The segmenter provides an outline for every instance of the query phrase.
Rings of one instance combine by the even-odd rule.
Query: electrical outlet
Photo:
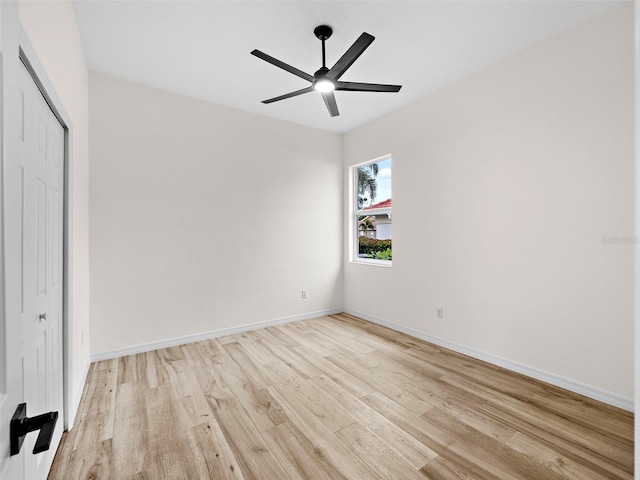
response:
[[[301,293],[301,298],[306,299],[307,297],[307,292],[306,290],[302,290]]]
[[[442,307],[438,307],[436,313],[437,314],[437,318],[442,319],[443,317],[443,309]]]

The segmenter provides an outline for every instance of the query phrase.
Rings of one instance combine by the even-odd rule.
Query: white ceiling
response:
[[[534,44],[551,37],[620,3],[613,1],[323,1],[147,1],[75,0],[75,9],[89,68],[95,71],[255,113],[335,132],[345,132],[370,121]],[[400,93],[335,92],[341,116],[331,118],[319,94],[315,92],[267,105],[262,100],[309,86],[308,82],[250,55],[256,48],[312,75],[321,65],[321,45],[312,32],[319,24],[329,24],[335,32],[326,43],[328,67],[332,66],[363,31],[377,38],[341,79],[346,81],[399,84],[404,85]]]

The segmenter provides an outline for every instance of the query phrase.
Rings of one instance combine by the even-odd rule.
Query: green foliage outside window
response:
[[[359,244],[359,248],[358,250],[361,255],[366,255],[366,258],[372,258],[386,260],[391,260],[392,244],[392,239],[382,240],[364,237],[359,237],[358,240]]]

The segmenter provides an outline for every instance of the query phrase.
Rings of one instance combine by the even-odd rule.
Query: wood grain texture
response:
[[[338,314],[95,363],[91,366],[79,408],[77,425],[64,435],[49,476],[50,480],[163,479],[281,480],[492,479],[594,479],[633,479],[633,414],[566,391],[345,314]]]

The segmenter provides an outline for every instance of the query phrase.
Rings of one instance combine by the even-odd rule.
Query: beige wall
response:
[[[605,244],[602,239],[634,235],[633,12],[629,3],[367,125],[344,135],[344,165],[352,165],[391,153],[393,157],[394,256],[392,269],[345,263],[345,308],[483,353],[633,402],[633,244]],[[444,308],[444,319],[436,319],[436,307]]]
[[[353,132],[342,137],[249,114],[91,73],[91,173],[88,161],[87,71],[71,2],[21,2],[21,21],[73,122],[74,302],[74,391],[79,391],[88,354],[89,306],[89,254],[91,258],[92,353],[343,306],[352,310],[624,398],[632,399],[633,311],[633,248],[628,244],[605,244],[602,239],[633,235],[633,39],[631,6],[623,7],[515,56]],[[390,269],[346,263],[342,287],[342,156],[346,166],[388,154],[394,157],[394,266]],[[444,320],[435,319],[435,308],[444,307]],[[309,299],[300,299],[302,288],[309,290]],[[88,240],[90,195],[91,251]]]
[[[91,72],[90,77],[90,141],[91,283],[91,325],[92,353],[100,354],[108,351],[272,320],[342,307],[342,185],[341,136],[224,107]],[[308,299],[301,299],[301,289],[308,290]]]
[[[84,377],[89,360],[89,246],[88,189],[89,185],[88,122],[88,72],[82,43],[76,21],[72,1],[20,1],[20,20],[24,29],[71,121],[73,129],[72,160],[72,196],[73,236],[72,293],[73,322],[71,326],[72,342],[72,402],[77,402],[83,387]]]

